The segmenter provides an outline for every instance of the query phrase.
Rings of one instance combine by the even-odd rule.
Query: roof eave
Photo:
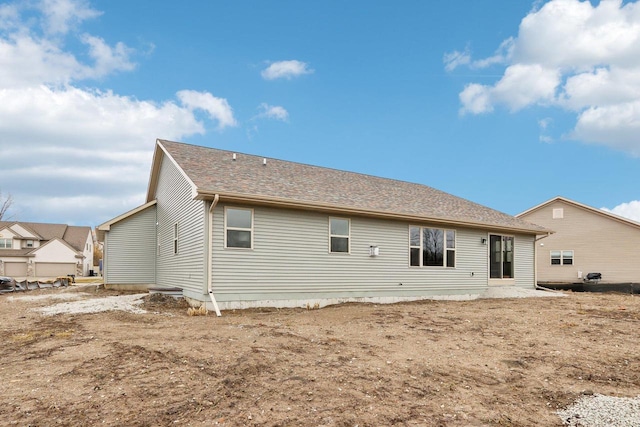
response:
[[[241,203],[284,208],[319,211],[330,213],[355,215],[375,218],[399,220],[422,223],[427,222],[443,225],[460,226],[469,228],[535,235],[549,234],[552,230],[532,228],[504,226],[494,224],[434,217],[429,217],[382,211],[376,211],[333,205],[308,202],[269,197],[236,193],[223,193],[207,190],[198,189],[195,199],[202,200],[211,200],[217,194],[221,202]]]
[[[519,214],[515,215],[517,218],[521,218],[529,214],[553,203],[560,201],[593,213],[636,228],[640,228],[640,223],[630,219],[584,204],[561,196],[558,196],[533,207]]]

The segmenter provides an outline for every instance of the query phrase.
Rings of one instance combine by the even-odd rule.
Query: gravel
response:
[[[131,295],[112,296],[100,298],[94,298],[77,301],[60,303],[45,307],[35,308],[33,310],[42,312],[45,315],[52,315],[65,313],[78,314],[96,313],[105,311],[116,310],[139,314],[147,312],[139,307],[143,302],[142,298],[149,294],[133,294]]]
[[[565,409],[557,412],[566,426],[575,427],[636,427],[640,426],[640,396],[633,398],[627,398],[607,396],[599,394],[583,396],[572,405]]]

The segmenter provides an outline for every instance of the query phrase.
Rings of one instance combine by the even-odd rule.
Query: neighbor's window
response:
[[[409,230],[410,266],[422,266],[455,267],[455,252],[456,248],[455,239],[456,234],[454,230],[449,230],[415,226],[410,226]]]
[[[349,253],[350,249],[350,220],[342,218],[330,218],[330,253]]]
[[[174,226],[173,246],[173,252],[174,254],[178,254],[178,223],[175,223]]]
[[[225,208],[225,235],[226,242],[225,247],[230,248],[252,248],[253,224],[253,209]]]
[[[25,248],[33,248],[34,246],[34,241],[32,240],[26,240],[25,243]]]
[[[513,236],[491,235],[489,236],[490,246],[490,278],[495,279],[510,279],[514,278],[514,243],[515,241]]]
[[[0,249],[12,249],[12,245],[13,245],[12,239],[6,238],[0,238]]]
[[[572,250],[565,250],[561,251],[550,251],[551,259],[551,265],[573,265],[574,251]]]

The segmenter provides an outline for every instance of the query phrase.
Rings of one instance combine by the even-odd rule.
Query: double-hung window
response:
[[[493,235],[493,234],[489,236],[490,248],[489,252],[490,260],[490,279],[514,279],[514,245],[515,241],[513,236]]]
[[[350,253],[350,220],[343,218],[329,218],[330,246],[330,253]]]
[[[14,239],[6,238],[0,238],[0,249],[12,249],[13,242],[12,240]]]
[[[409,231],[409,236],[410,266],[423,266],[446,267],[455,268],[456,235],[455,231],[443,229],[414,226],[410,226]]]
[[[573,265],[574,251],[572,250],[563,250],[559,251],[551,251],[550,253],[551,261],[551,265]]]
[[[240,248],[249,249],[253,248],[253,209],[248,209],[225,207],[225,248]]]

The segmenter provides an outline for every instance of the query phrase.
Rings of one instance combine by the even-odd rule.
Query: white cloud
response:
[[[545,117],[547,118],[540,119],[538,122],[539,127],[543,130],[546,130],[553,121],[553,119],[549,117]]]
[[[553,101],[556,88],[560,82],[558,70],[545,68],[538,64],[515,64],[510,66],[506,69],[503,77],[496,85],[491,88],[492,98],[496,101],[507,105],[511,110],[516,111],[534,103],[549,103]]]
[[[491,89],[489,86],[477,84],[468,84],[460,94],[459,97],[463,105],[461,113],[469,112],[475,114],[485,113],[493,111],[493,103],[491,99]]]
[[[624,217],[635,221],[640,222],[640,200],[635,200],[630,202],[618,205],[612,209],[605,208],[601,208],[602,210]]]
[[[640,157],[640,111],[640,99],[636,101],[603,107],[593,106],[579,114],[577,123],[571,135],[573,138],[587,142],[604,144],[630,153],[635,156]]]
[[[235,126],[237,123],[233,116],[233,111],[226,99],[215,97],[207,92],[199,92],[191,90],[182,90],[177,93],[178,98],[180,99],[183,105],[191,111],[199,109],[205,111],[211,119],[218,121],[218,128],[221,129],[228,126]]]
[[[272,80],[281,78],[290,79],[301,75],[314,73],[314,70],[309,68],[307,63],[296,60],[285,60],[271,63],[268,67],[261,72],[262,77],[267,80]]]
[[[83,43],[89,46],[89,54],[95,61],[92,73],[86,77],[101,77],[115,71],[130,71],[136,67],[129,59],[129,55],[134,51],[122,43],[118,43],[113,47],[106,44],[103,39],[88,34],[84,34],[81,39]]]
[[[501,43],[501,44],[493,56],[477,60],[472,60],[472,59],[469,47],[466,48],[464,52],[454,51],[450,53],[446,53],[443,58],[443,62],[445,63],[445,70],[450,72],[461,66],[467,66],[472,69],[482,69],[497,64],[503,64],[507,62],[512,55],[514,38],[509,38]]]
[[[257,117],[260,118],[265,118],[277,120],[287,122],[289,117],[287,110],[280,106],[273,106],[266,103],[263,103],[259,106],[260,112]]]
[[[513,111],[533,106],[555,107],[576,113],[576,126],[568,135],[582,141],[603,144],[640,156],[640,139],[633,140],[632,135],[637,134],[640,121],[640,18],[640,2],[624,2],[620,0],[604,0],[597,3],[575,0],[550,0],[542,5],[538,4],[521,22],[517,36],[504,41],[493,56],[475,61],[470,57],[455,61],[455,57],[445,62],[445,69],[450,71],[461,65],[476,69],[502,63],[506,65],[503,76],[493,84],[483,85],[475,83],[468,83],[460,94],[461,112],[476,114],[492,112],[496,106],[502,105]]]
[[[38,2],[23,2],[0,5],[0,156],[3,165],[2,192],[12,194],[14,201],[13,212],[17,220],[66,222],[75,224],[96,225],[144,202],[155,138],[180,139],[190,135],[205,133],[207,120],[216,122],[219,130],[237,124],[227,99],[215,97],[211,93],[188,90],[177,91],[175,98],[161,101],[144,100],[91,87],[90,81],[117,72],[134,71],[135,65],[131,58],[137,52],[122,43],[108,44],[102,37],[78,31],[83,21],[100,15],[84,1],[45,0]],[[85,51],[71,51],[66,46],[71,38],[76,44]],[[200,119],[196,112],[205,112]]]
[[[454,71],[457,67],[470,64],[471,60],[471,57],[467,49],[466,51],[462,52],[456,51],[450,53],[446,53],[443,58],[443,62],[445,63],[445,69],[448,71]]]
[[[487,85],[469,84],[459,96],[463,105],[462,113],[468,112],[476,114],[492,112],[495,104],[503,104],[507,106],[513,111],[519,110],[533,103],[553,103],[556,89],[559,83],[559,74],[554,70],[545,69],[537,64],[528,65],[522,64],[515,64],[506,69],[503,77],[493,86]]]
[[[81,63],[74,54],[64,49],[64,42],[71,27],[78,25],[84,20],[97,16],[99,13],[91,9],[82,1],[75,2],[70,0],[48,0],[37,3],[41,8],[33,10],[29,9],[30,3],[21,3],[6,5],[0,8],[0,87],[27,87],[41,84],[66,85],[78,80],[98,78],[116,71],[131,71],[135,66],[129,57],[134,51],[122,43],[110,46],[101,38],[87,34],[78,35],[76,39],[89,48],[87,54],[95,62],[91,64]],[[36,18],[22,18],[21,13],[35,13]]]
[[[41,0],[40,5],[43,16],[43,27],[48,34],[65,34],[74,26],[79,24],[83,21],[99,16],[102,13],[90,7],[87,1],[83,0]]]
[[[547,117],[542,119],[538,120],[538,125],[540,129],[541,133],[539,137],[539,141],[546,143],[551,143],[554,141],[552,137],[546,135],[546,132],[550,127],[553,122],[553,118]]]

